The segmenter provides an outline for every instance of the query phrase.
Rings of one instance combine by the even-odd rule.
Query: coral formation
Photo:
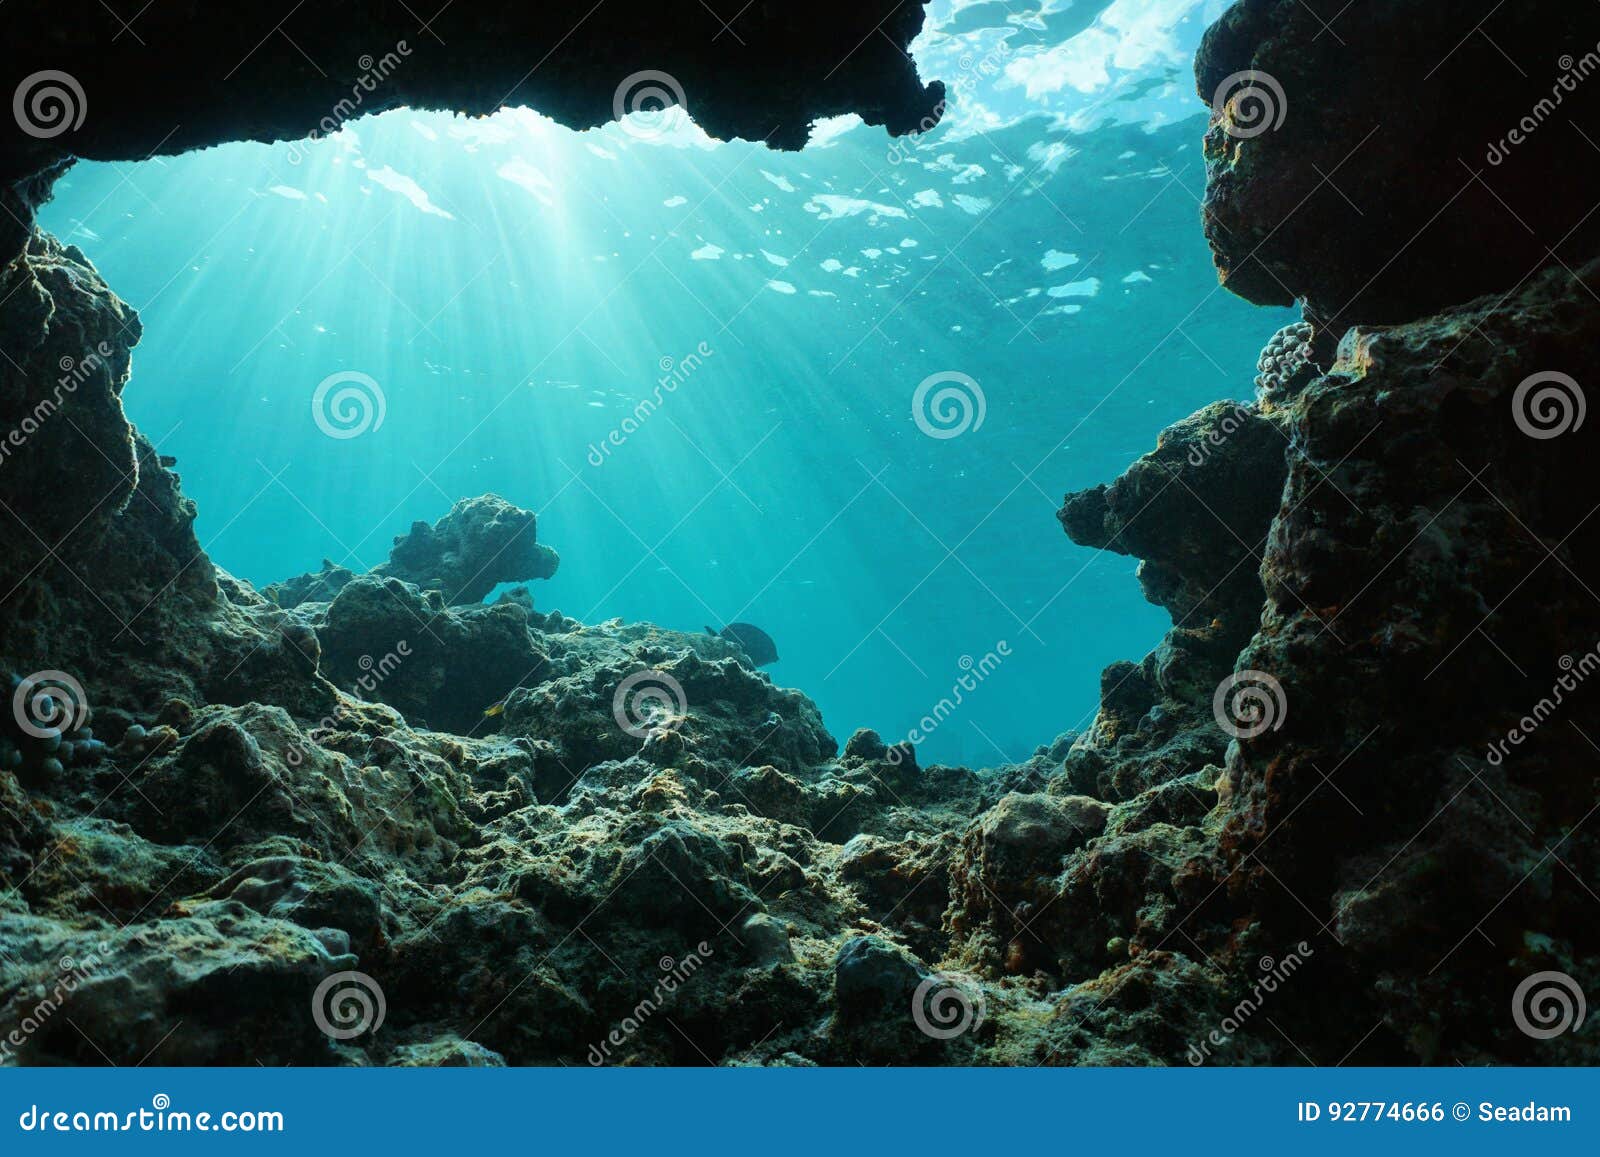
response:
[[[1215,110],[1204,144],[1209,176],[1203,209],[1204,229],[1226,287],[1252,301],[1286,305],[1305,300],[1309,317],[1335,342],[1349,324],[1406,322],[1483,294],[1507,292],[1557,253],[1569,265],[1581,264],[1600,242],[1588,182],[1569,179],[1575,156],[1587,159],[1600,124],[1600,88],[1584,83],[1574,64],[1600,45],[1600,18],[1587,6],[1552,0],[1505,6],[1493,0],[1381,0],[1351,6],[1339,0],[1238,0],[1207,31],[1195,63],[1199,96]]]
[[[430,590],[439,590],[450,605],[480,603],[497,584],[549,578],[556,572],[559,560],[556,552],[536,541],[536,516],[492,494],[457,502],[448,514],[434,525],[417,521],[409,534],[397,537],[388,562],[376,571]]]
[[[370,572],[377,576],[395,578],[426,591],[438,592],[448,606],[479,604],[497,585],[549,578],[556,572],[560,558],[554,550],[537,542],[536,515],[490,493],[455,503],[450,512],[434,524],[417,521],[410,532],[396,537],[388,559]],[[321,570],[267,585],[261,593],[282,608],[291,609],[310,602],[331,603],[356,576],[352,570],[325,559]]]
[[[1439,161],[1495,136],[1510,97],[1477,83],[1490,49],[1464,41],[1417,100],[1447,6],[1397,0],[1317,15],[1320,0],[1242,0],[1210,32],[1196,68],[1203,100],[1247,67],[1276,72],[1295,105],[1281,130],[1240,139],[1224,104],[1209,134],[1205,225],[1228,287],[1256,300],[1307,299],[1307,325],[1274,339],[1254,404],[1219,402],[1174,425],[1115,482],[1066,496],[1058,519],[1075,542],[1140,558],[1140,585],[1174,622],[1154,652],[1107,668],[1094,724],[1002,770],[925,767],[867,730],[838,745],[805,694],[775,685],[735,640],[537,610],[525,586],[483,603],[497,584],[548,576],[556,563],[528,512],[487,494],[413,529],[371,574],[334,567],[259,591],[212,566],[170,462],[126,423],[119,399],[140,325],[78,250],[35,232],[0,269],[0,418],[35,425],[0,468],[7,534],[0,644],[20,712],[0,742],[0,1024],[32,1024],[3,1054],[22,1063],[610,1064],[1596,1062],[1593,1034],[1536,1040],[1506,1012],[1519,981],[1543,969],[1590,976],[1600,958],[1592,883],[1600,873],[1593,767],[1600,708],[1581,680],[1600,666],[1591,423],[1530,399],[1529,382],[1593,374],[1600,341],[1600,262],[1551,260],[1538,235],[1485,252],[1475,237],[1509,205],[1593,258],[1555,142],[1533,141],[1495,190]],[[904,128],[932,91],[876,56],[796,98],[787,73],[713,81],[691,53],[681,66],[710,128],[797,140],[796,117],[850,106]],[[301,127],[325,91],[266,82],[280,48],[247,72],[253,104],[193,125],[167,148]],[[1550,2],[1504,9],[1495,33],[1521,45],[1588,37],[1597,14]],[[599,119],[597,75],[567,60],[519,96],[574,124]],[[86,155],[124,156],[150,143],[161,101],[131,101],[84,143]],[[383,1014],[345,1033],[317,1002],[332,979],[357,972],[380,992]],[[463,94],[436,64],[393,98],[492,107],[492,74]],[[1386,196],[1385,213],[1348,216],[1329,180]],[[8,172],[37,174],[60,155],[7,140]],[[813,23],[769,9],[762,29],[817,47]],[[31,175],[3,195],[31,209],[49,183]],[[1318,31],[1324,15],[1369,51],[1358,57]],[[321,47],[359,41],[360,22],[324,28]],[[492,19],[462,39],[526,40]],[[901,45],[921,19],[915,5],[890,21]],[[878,18],[872,5],[837,14],[842,28]]]
[[[1289,325],[1274,335],[1258,359],[1255,383],[1258,401],[1281,405],[1297,387],[1308,383],[1318,372],[1313,345],[1314,327],[1303,321]]]

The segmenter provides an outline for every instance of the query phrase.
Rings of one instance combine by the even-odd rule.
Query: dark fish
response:
[[[711,627],[706,627],[707,633],[735,643],[743,650],[755,666],[760,667],[778,662],[779,656],[774,642],[764,631],[748,623],[736,622],[729,625],[719,632]]]

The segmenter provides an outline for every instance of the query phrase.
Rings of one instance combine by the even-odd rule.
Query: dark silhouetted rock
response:
[[[493,494],[458,501],[449,513],[432,525],[417,521],[408,534],[396,537],[389,561],[375,568],[374,574],[401,579],[425,590],[439,591],[450,605],[479,603],[497,584],[551,578],[560,562],[554,550],[536,542],[536,514],[513,505]]]

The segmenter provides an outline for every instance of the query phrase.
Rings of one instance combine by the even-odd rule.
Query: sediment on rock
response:
[[[48,667],[80,679],[93,710],[54,731],[0,733],[0,1021],[34,1009],[74,959],[73,1024],[53,1020],[10,1059],[41,1063],[118,1063],[1303,1063],[1596,1062],[1590,1036],[1535,1043],[1506,1014],[1517,981],[1541,969],[1586,976],[1595,968],[1594,694],[1567,683],[1600,667],[1592,422],[1535,429],[1522,386],[1543,371],[1592,380],[1600,329],[1597,239],[1571,212],[1593,182],[1573,179],[1554,124],[1507,169],[1451,183],[1455,154],[1495,135],[1538,82],[1485,85],[1491,49],[1471,36],[1430,73],[1434,29],[1485,15],[1510,45],[1594,44],[1595,11],[1547,2],[1488,11],[1400,0],[1326,12],[1321,0],[1243,0],[1209,33],[1196,68],[1205,99],[1237,70],[1273,72],[1293,102],[1282,130],[1240,140],[1220,113],[1209,134],[1205,224],[1228,288],[1259,302],[1306,298],[1309,326],[1270,346],[1256,403],[1217,403],[1174,425],[1117,481],[1066,497],[1059,520],[1075,542],[1140,558],[1144,593],[1171,612],[1174,627],[1150,655],[1106,669],[1096,721],[1013,769],[922,768],[866,730],[839,746],[804,693],[776,686],[725,639],[539,610],[525,587],[483,604],[494,584],[539,578],[552,564],[527,512],[485,495],[400,538],[390,562],[365,576],[330,566],[261,591],[216,569],[198,547],[176,474],[120,413],[139,322],[75,248],[24,231],[0,268],[0,417],[16,425],[47,400],[74,422],[43,425],[0,469],[6,506],[49,492],[50,542],[10,525],[0,652],[18,681]],[[865,58],[829,83],[799,84],[824,34],[881,16],[872,6],[807,22],[791,71],[721,73],[687,47],[682,78],[707,130],[798,140],[801,121],[847,105],[899,131],[934,99],[902,62]],[[236,135],[238,106],[260,115],[250,134],[301,133],[330,94],[269,45],[241,76],[251,100],[193,123],[169,148]],[[336,1042],[312,1016],[318,984],[354,968],[383,986],[388,1018],[377,1030]],[[592,61],[554,66],[525,96],[569,124],[604,118],[615,80]],[[435,58],[390,95],[474,110],[499,104],[493,66],[470,80]],[[5,139],[2,198],[19,221],[46,194],[58,147]],[[133,156],[163,124],[162,88],[107,115],[81,155]],[[971,1030],[947,1039],[919,1028],[920,1003],[937,987],[958,991]],[[1249,678],[1277,687],[1271,718],[1233,716],[1229,687]],[[89,45],[102,14],[84,9],[82,59],[112,78],[126,62]],[[352,24],[304,38],[331,53],[365,51]],[[1386,198],[1381,211],[1351,216],[1327,181]],[[522,16],[462,31],[525,47]],[[795,35],[797,16],[758,14],[765,36]],[[887,26],[901,46],[921,22],[912,5]],[[1528,237],[1498,227],[1507,206],[1537,222]],[[1271,977],[1271,1014],[1238,1019]],[[640,1031],[642,1007],[682,1031]],[[1587,132],[1593,94],[1567,110]]]

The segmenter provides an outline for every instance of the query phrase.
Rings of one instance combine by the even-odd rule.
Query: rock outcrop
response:
[[[457,502],[448,514],[433,524],[418,520],[407,534],[396,536],[388,560],[373,569],[373,576],[395,578],[427,592],[437,592],[448,606],[479,604],[497,585],[552,578],[559,565],[558,553],[537,541],[537,516],[491,493]],[[309,602],[331,603],[356,576],[356,572],[325,559],[320,570],[265,586],[263,595],[287,610]]]
[[[1254,403],[1218,403],[1173,426],[1115,482],[1066,497],[1059,519],[1076,542],[1141,558],[1140,583],[1174,625],[1150,656],[1106,669],[1097,719],[1010,769],[924,768],[868,730],[838,746],[804,693],[777,687],[726,639],[539,611],[524,587],[482,604],[493,585],[549,573],[531,514],[487,495],[413,530],[374,574],[326,568],[261,594],[205,559],[169,461],[126,425],[119,402],[139,324],[76,250],[34,233],[1,268],[0,418],[35,425],[0,465],[7,537],[0,642],[18,709],[0,737],[0,1005],[4,1059],[27,1063],[772,1064],[1597,1063],[1594,1033],[1532,1034],[1513,1003],[1541,975],[1591,982],[1600,961],[1595,761],[1600,748],[1600,545],[1584,384],[1600,377],[1600,238],[1572,211],[1598,194],[1556,137],[1589,133],[1590,93],[1549,111],[1492,173],[1451,169],[1539,92],[1537,78],[1483,84],[1497,54],[1591,53],[1600,11],[1549,1],[1518,6],[1243,0],[1209,33],[1196,68],[1206,102],[1238,71],[1270,72],[1292,102],[1286,121],[1248,134],[1236,100],[1213,117],[1204,223],[1228,287],[1257,301],[1307,300],[1307,320],[1266,350]],[[795,118],[851,102],[898,130],[933,92],[872,55],[830,81],[784,88],[790,74],[703,76],[678,58],[708,127],[797,139]],[[232,129],[219,109],[170,144],[300,130],[323,90],[271,43],[242,73],[256,120]],[[561,54],[536,84],[560,119],[589,124],[603,67]],[[163,119],[159,85],[82,139],[83,155],[131,156]],[[438,59],[392,97],[492,108],[499,53],[468,88]],[[37,203],[64,148],[6,138],[9,205]],[[826,21],[763,9],[763,35],[796,35],[795,75],[818,53]],[[113,72],[127,62],[90,42],[100,14],[86,14],[77,58]],[[514,43],[529,15],[461,32]],[[317,48],[355,49],[337,20],[307,37]],[[902,45],[921,17],[916,5],[888,22]],[[641,36],[686,45],[641,13]],[[882,16],[871,6],[838,16],[842,28]],[[1491,234],[1505,211],[1537,223]]]
[[[450,605],[478,603],[498,584],[550,578],[556,571],[560,559],[554,550],[536,541],[536,514],[519,508],[492,494],[457,502],[448,514],[436,523],[416,522],[409,533],[396,538],[387,563],[376,568],[375,573],[400,579],[428,590],[438,590]]]
[[[134,158],[242,137],[270,139],[331,131],[329,121],[400,104],[478,112],[525,102],[567,124],[589,126],[664,100],[686,102],[706,131],[798,148],[814,118],[851,111],[898,134],[937,123],[942,86],[920,82],[903,51],[922,23],[921,4],[754,10],[734,17],[740,36],[716,37],[711,14],[624,5],[599,25],[547,8],[440,13],[429,32],[362,5],[255,27],[237,12],[148,9],[148,38],[112,36],[106,11],[22,2],[0,12],[9,43],[51,48],[39,71],[68,73],[79,94],[13,59],[5,82],[32,116],[88,114],[59,133],[13,118],[0,128],[0,425],[8,431],[0,477],[6,551],[0,551],[0,651],[15,701],[0,739],[0,1045],[5,1062],[504,1064],[892,1059],[880,1021],[908,1035],[907,1009],[853,1005],[834,1018],[834,962],[851,936],[917,934],[923,954],[939,955],[938,902],[881,908],[838,869],[848,839],[865,834],[891,848],[939,848],[996,796],[995,786],[959,768],[929,775],[859,744],[842,759],[808,698],[772,685],[725,639],[539,612],[524,587],[483,606],[495,585],[550,576],[557,557],[535,538],[535,516],[491,495],[464,500],[436,524],[418,523],[372,575],[332,566],[261,592],[217,569],[200,549],[172,462],[129,425],[120,407],[141,325],[80,251],[31,229],[32,213],[72,157]],[[384,74],[353,91],[350,63]],[[143,44],[161,44],[163,67],[148,63]],[[344,63],[312,70],[302,52]],[[928,1058],[948,1050],[918,1034]]]
[[[1239,0],[1208,30],[1195,63],[1199,94],[1216,111],[1204,144],[1209,172],[1202,219],[1225,286],[1253,302],[1288,305],[1300,299],[1331,345],[1349,325],[1407,322],[1486,293],[1505,294],[1555,257],[1576,268],[1600,247],[1590,182],[1574,179],[1600,141],[1600,88],[1587,80],[1600,66],[1600,14],[1587,5],[1548,0],[1506,6],[1493,0],[1379,0],[1350,5],[1340,0]]]
[[[8,948],[0,1016],[22,1021],[58,985],[62,958],[81,962],[70,978],[71,1022],[48,1023],[12,1050],[23,1063],[88,1062],[94,1053],[199,1063],[417,1062],[461,1048],[515,1063],[666,1062],[779,1058],[792,1051],[837,1063],[915,1046],[930,1060],[946,1056],[943,1044],[918,1032],[898,988],[876,1004],[844,987],[837,1018],[830,1007],[836,961],[854,938],[899,925],[893,905],[873,921],[867,883],[844,867],[860,850],[841,837],[866,833],[887,848],[944,840],[994,798],[994,786],[965,770],[923,774],[857,753],[841,763],[812,703],[743,665],[737,647],[716,637],[611,623],[588,627],[512,600],[467,610],[445,608],[399,580],[358,577],[328,605],[302,605],[330,668],[345,649],[390,647],[318,719],[257,700],[236,706],[169,701],[88,760],[0,772],[6,791],[0,862],[8,897],[0,932]],[[453,734],[418,729],[384,701],[414,666],[483,664],[491,644],[460,623],[491,616],[548,660],[489,718],[461,681],[431,685],[435,697],[469,697]],[[326,977],[358,969],[384,999],[386,1023],[345,1045],[318,1028],[313,991]],[[397,646],[384,616],[342,622],[339,606],[356,595],[380,604],[404,598],[435,613],[436,651]],[[224,1008],[199,1008],[223,975],[247,989],[233,1034]],[[685,1032],[638,1032],[640,998],[653,992],[662,1014]],[[915,978],[933,973],[908,947],[889,947]],[[924,950],[937,957],[941,937],[922,926]],[[167,1016],[183,1016],[185,1028],[162,1041]],[[662,712],[652,690],[676,697]]]
[[[1280,82],[1289,117],[1251,129],[1244,106],[1222,102],[1207,139],[1206,228],[1227,287],[1260,302],[1306,299],[1307,328],[1284,332],[1263,356],[1254,406],[1212,406],[1173,428],[1117,483],[1067,497],[1059,519],[1077,542],[1139,556],[1146,596],[1172,610],[1175,628],[1150,657],[1106,670],[1099,718],[1073,745],[1049,790],[1065,804],[1082,792],[1112,803],[1101,835],[1064,854],[1045,824],[1022,825],[1024,864],[994,888],[986,833],[1018,826],[998,809],[971,829],[956,867],[950,923],[969,959],[1058,983],[1077,979],[1030,1059],[1188,1062],[1594,1063],[1592,1036],[1533,1033],[1527,984],[1543,975],[1575,988],[1595,975],[1593,766],[1600,702],[1585,681],[1600,665],[1593,488],[1580,464],[1595,453],[1582,382],[1595,377],[1600,269],[1587,219],[1594,183],[1557,178],[1593,111],[1593,94],[1537,112],[1546,135],[1482,171],[1475,157],[1542,80],[1483,86],[1490,56],[1510,52],[1541,63],[1562,44],[1594,59],[1597,14],[1562,5],[1527,5],[1478,38],[1476,8],[1395,2],[1320,14],[1316,5],[1243,0],[1209,32],[1196,69],[1204,100],[1245,69],[1256,100]],[[1380,211],[1358,215],[1333,186],[1384,198]],[[1339,39],[1372,47],[1355,58]],[[1537,226],[1503,223],[1524,212]]]
[[[923,3],[900,0],[752,6],[725,19],[704,5],[685,7],[612,0],[601,19],[585,1],[481,4],[415,16],[403,5],[357,3],[284,12],[268,6],[150,5],[128,20],[92,0],[13,0],[0,15],[6,44],[29,49],[8,54],[0,84],[24,113],[0,124],[0,265],[23,244],[43,188],[29,186],[74,157],[129,162],[239,139],[274,140],[329,134],[356,116],[402,106],[484,115],[510,104],[531,107],[574,129],[597,127],[630,112],[683,104],[708,134],[798,149],[817,118],[853,113],[898,135],[933,127],[942,114],[943,84],[921,82],[906,49],[923,25]]]

